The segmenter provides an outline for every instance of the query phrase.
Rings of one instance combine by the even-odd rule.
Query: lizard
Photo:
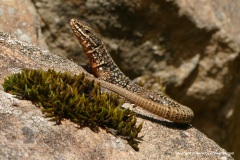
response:
[[[89,60],[90,64],[91,73],[95,76],[94,80],[98,83],[103,87],[109,90],[118,94],[132,103],[137,105],[146,110],[161,117],[177,123],[190,123],[194,116],[193,111],[189,108],[181,104],[162,94],[151,91],[144,88],[138,85],[133,82],[121,71],[105,48],[104,44],[95,31],[85,22],[74,18],[70,20],[70,26],[74,33],[87,56]]]

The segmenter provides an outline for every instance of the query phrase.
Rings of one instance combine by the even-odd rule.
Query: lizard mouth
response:
[[[74,33],[78,34],[78,28],[80,27],[77,27],[77,20],[75,19],[71,19],[70,21],[71,29],[72,29]]]

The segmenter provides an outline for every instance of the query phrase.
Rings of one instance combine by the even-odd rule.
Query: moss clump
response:
[[[23,70],[22,73],[13,74],[5,79],[3,86],[5,91],[22,97],[25,99],[33,101],[39,106],[40,106],[45,115],[58,123],[60,123],[63,118],[69,119],[74,122],[79,124],[81,127],[88,126],[95,131],[98,131],[99,126],[108,130],[113,134],[128,140],[128,143],[136,150],[138,150],[138,135],[143,125],[136,126],[136,115],[128,109],[120,109],[123,101],[119,100],[118,95],[114,94],[101,93],[99,84],[97,84],[92,81],[85,78],[84,74],[71,76],[70,73],[62,73],[51,70],[46,71],[40,70]]]

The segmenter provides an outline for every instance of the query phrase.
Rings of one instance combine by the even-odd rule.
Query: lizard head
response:
[[[86,53],[87,52],[93,50],[99,46],[103,44],[102,43],[100,39],[87,23],[83,21],[81,21],[77,19],[72,19],[71,18],[70,25],[78,40],[82,46]]]

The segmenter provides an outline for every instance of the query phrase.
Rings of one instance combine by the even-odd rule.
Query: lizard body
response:
[[[112,58],[107,52],[102,41],[90,27],[86,23],[76,19],[72,19],[70,22],[71,27],[87,56],[90,62],[91,71],[96,78],[95,81],[105,88],[118,94],[135,104],[157,115],[175,122],[180,123],[190,123],[194,115],[193,111],[189,108],[185,106],[180,104],[164,95],[153,92],[146,89],[132,82],[118,67],[115,63]]]

